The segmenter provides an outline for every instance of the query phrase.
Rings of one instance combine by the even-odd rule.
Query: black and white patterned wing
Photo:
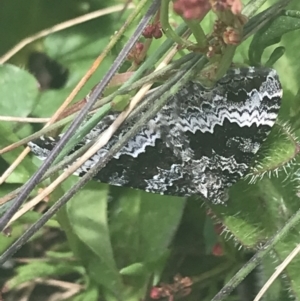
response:
[[[231,69],[216,85],[213,89],[205,89],[199,82],[191,81],[173,96],[157,115],[145,125],[139,133],[129,141],[95,177],[99,181],[119,186],[125,186],[144,190],[149,192],[181,196],[199,195],[215,203],[223,203],[226,199],[226,190],[235,183],[247,173],[259,148],[268,135],[276,120],[280,106],[282,94],[280,83],[275,70],[266,68],[251,68]],[[110,147],[124,135],[134,120],[124,124],[108,144],[83,165],[75,174],[81,176],[85,173],[109,151]],[[56,142],[51,138],[45,138],[28,143],[33,153],[44,160]],[[111,114],[98,124],[85,138],[81,143],[86,143],[103,131],[107,126],[109,121],[113,121],[117,115]]]

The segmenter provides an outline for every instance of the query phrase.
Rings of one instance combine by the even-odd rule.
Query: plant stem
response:
[[[172,28],[169,23],[169,2],[168,0],[164,0],[161,2],[160,13],[160,21],[162,29],[164,33],[167,37],[183,47],[187,47],[192,45],[192,43],[188,42],[188,41],[181,38]]]
[[[190,20],[184,19],[185,23],[188,25],[192,32],[197,42],[197,46],[201,49],[205,48],[207,45],[207,39],[205,34],[198,20]]]

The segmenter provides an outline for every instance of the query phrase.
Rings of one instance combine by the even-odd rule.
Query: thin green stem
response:
[[[172,28],[169,23],[169,0],[164,0],[161,2],[160,13],[160,21],[162,29],[164,33],[168,38],[172,40],[178,44],[184,46],[182,47],[187,47],[192,45],[193,44],[189,42],[180,37]]]
[[[73,137],[69,142],[61,151],[53,163],[57,163],[69,153],[84,137],[84,136],[88,134],[92,128],[94,128],[97,124],[111,109],[112,108],[111,103],[108,103],[100,108],[88,121],[81,126],[80,131],[76,132]]]
[[[149,56],[146,60],[132,76],[122,85],[123,86],[118,89],[120,90],[124,89],[130,86],[136,81],[142,77],[147,71],[152,70],[155,65],[162,56],[166,54],[167,51],[171,48],[174,43],[174,41],[172,38],[168,38],[154,53]],[[185,23],[181,24],[180,24],[176,30],[176,35],[180,35],[184,33],[187,29],[187,25]],[[164,2],[166,1],[161,1]]]
[[[192,32],[197,42],[197,46],[202,49],[203,47],[204,49],[207,45],[207,39],[205,34],[200,24],[199,25],[199,20],[190,20],[184,19],[186,24],[188,25]]]
[[[218,69],[216,73],[215,79],[216,81],[223,77],[223,76],[229,68],[232,62],[235,52],[237,46],[233,45],[227,45],[227,46],[221,58]]]
[[[198,276],[192,276],[193,284],[200,283],[209,279],[211,279],[221,274],[226,272],[227,270],[233,266],[233,263],[229,261],[227,261],[225,262],[206,272],[205,272]]]

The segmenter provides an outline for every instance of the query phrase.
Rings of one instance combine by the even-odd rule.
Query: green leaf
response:
[[[181,219],[185,203],[183,198],[176,197],[162,196],[132,189],[118,189],[119,194],[112,194],[115,201],[114,208],[110,208],[110,229],[117,262],[119,267],[124,267],[139,262],[144,262],[153,261],[163,255],[167,249],[173,237]],[[114,187],[113,191],[117,192]]]
[[[22,164],[19,164],[13,172],[6,181],[8,183],[23,183],[28,180],[31,174],[35,171],[35,167],[34,167],[30,158],[26,157],[22,162]],[[19,138],[16,134],[12,132],[11,127],[7,124],[2,124],[0,127],[0,133],[1,137],[0,142],[0,147],[2,148],[7,146],[19,140]],[[15,149],[0,156],[8,163],[5,169],[4,163],[1,167],[2,172],[11,164],[13,163],[20,153],[20,149]]]
[[[22,266],[21,266],[16,269],[17,275],[10,279],[7,283],[9,289],[14,288],[23,283],[29,281],[37,279],[35,278],[44,277],[54,276],[56,277],[76,272],[82,274],[84,271],[82,267],[73,261],[57,262],[52,262],[34,261]]]
[[[95,301],[99,300],[99,290],[97,286],[95,285],[89,285],[87,289],[83,292],[77,295],[72,297],[71,299],[67,299],[67,300],[72,301]]]
[[[85,245],[93,252],[94,256],[90,256],[84,259],[87,263],[90,272],[95,280],[103,285],[116,294],[122,294],[122,286],[120,276],[116,267],[110,240],[110,235],[107,223],[107,202],[108,186],[93,182],[91,182],[85,189],[80,191],[67,205],[67,213],[74,232]]]
[[[35,104],[38,93],[38,84],[35,78],[30,74],[26,71],[15,66],[8,64],[0,65],[0,109],[1,115],[15,116],[20,117],[26,117],[32,110]]]
[[[163,196],[142,192],[141,214],[140,225],[140,236],[141,256],[147,261],[151,261],[163,255],[168,247],[176,231],[182,216],[185,204],[185,199],[179,197]]]
[[[135,263],[133,264],[128,266],[120,270],[120,274],[123,275],[142,275],[149,271],[148,270],[143,263]]]
[[[1,115],[9,116],[24,117],[28,116],[31,112],[35,104],[38,93],[38,84],[33,76],[24,70],[12,65],[0,65],[0,109]],[[34,170],[31,162],[27,157],[20,166],[18,166],[6,181],[10,183],[24,183],[29,177],[30,173]],[[14,142],[18,141],[20,137],[14,133],[16,125],[16,123],[1,122],[0,129],[1,140],[0,145],[1,148],[5,147]],[[20,150],[14,150],[1,156],[9,165],[13,162],[19,154]]]
[[[261,64],[261,58],[264,51],[267,47],[280,42],[282,36],[287,33],[295,30],[300,29],[300,19],[287,16],[279,16],[274,20],[268,23],[260,30],[256,33],[250,45],[249,50],[249,59],[251,65],[256,65]]]
[[[262,178],[267,175],[269,176],[272,174],[276,176],[278,171],[288,167],[295,158],[299,152],[298,148],[297,139],[291,128],[290,124],[284,124],[280,122],[274,125],[272,131],[263,145],[258,154],[251,170],[247,176],[250,180],[251,183],[255,183],[257,180]]]
[[[134,300],[143,298],[147,288],[147,284],[152,274],[159,272],[161,274],[166,262],[168,249],[180,222],[185,204],[184,198],[162,196],[144,192],[139,190],[122,188],[111,186],[112,201],[109,205],[109,226],[111,238],[115,259],[120,272],[126,279],[126,288],[130,289],[128,296],[129,300]]]

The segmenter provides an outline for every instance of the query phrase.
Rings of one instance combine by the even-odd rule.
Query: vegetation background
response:
[[[153,299],[170,300],[211,300],[222,287],[265,242],[279,231],[299,208],[299,125],[299,114],[300,42],[299,33],[300,21],[297,15],[293,17],[279,17],[277,26],[270,27],[273,31],[264,31],[248,39],[239,46],[233,61],[237,63],[267,63],[275,49],[285,52],[274,65],[279,74],[284,90],[284,96],[279,120],[258,159],[249,180],[239,181],[230,192],[231,199],[228,206],[210,206],[195,198],[187,199],[149,194],[141,191],[116,187],[90,182],[11,259],[0,270],[0,282],[5,300],[148,300]],[[50,117],[56,110],[109,42],[112,36],[123,24],[129,13],[127,9],[121,16],[119,11],[50,35],[30,44],[0,67],[0,111],[2,116],[33,117]],[[23,38],[61,22],[98,9],[102,9],[125,2],[108,0],[11,0],[1,2],[0,17],[0,56],[6,52]],[[299,242],[299,225],[290,229],[288,235],[273,247],[263,259],[260,265],[226,300],[253,300],[255,293]],[[70,177],[46,200],[14,222],[9,229],[9,235],[0,235],[0,254],[2,253],[66,191],[76,183],[76,177]],[[300,287],[299,258],[295,258],[264,295],[264,300],[300,300]],[[35,157],[27,156],[0,188],[0,197],[5,195],[27,181],[41,163]],[[0,121],[0,148],[22,139],[42,127],[36,124]],[[76,98],[81,100],[103,76],[136,26],[136,20]],[[20,153],[20,148],[0,156],[0,172],[4,172]],[[210,32],[215,18],[211,12],[201,23],[206,32]],[[149,56],[164,41],[164,37],[153,41],[149,51]],[[292,0],[287,9],[300,11],[299,0]],[[170,10],[170,24],[177,24],[183,21]],[[37,77],[43,84],[39,86],[36,79],[28,70],[36,70],[34,64],[39,64]],[[33,191],[31,197],[48,184],[48,179]],[[261,11],[273,4],[278,1],[266,1]],[[6,210],[10,202],[0,206],[0,215]],[[123,72],[131,66],[126,61]],[[47,54],[51,60],[37,53]],[[49,68],[56,76],[49,74]]]

